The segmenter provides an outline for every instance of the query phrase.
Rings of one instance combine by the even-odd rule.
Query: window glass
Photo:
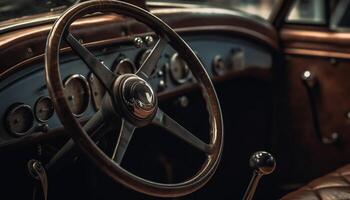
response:
[[[293,23],[314,24],[325,24],[326,22],[325,1],[326,0],[297,0],[293,8],[288,17],[287,21]]]
[[[165,3],[186,4],[190,4],[195,6],[208,7],[216,7],[237,10],[237,9],[250,14],[259,16],[263,18],[268,19],[270,15],[279,4],[281,0],[162,0],[164,1],[156,0],[148,0],[148,3]],[[297,0],[294,6],[287,19],[288,22],[293,23],[318,24],[326,24],[325,1],[327,0]]]
[[[232,2],[232,8],[235,8],[244,12],[246,12],[250,14],[257,15],[266,19],[269,17],[274,8],[280,0],[231,0]]]
[[[78,0],[0,0],[0,21],[2,21],[19,18],[33,15],[53,12],[61,10],[63,10],[74,4]]]
[[[331,16],[330,23],[330,27],[332,30],[341,31],[347,31],[347,33],[350,29],[350,1],[348,0],[342,0],[340,1],[339,1],[332,13]]]

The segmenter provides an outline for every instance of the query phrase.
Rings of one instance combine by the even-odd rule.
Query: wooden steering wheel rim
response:
[[[143,9],[128,3],[110,0],[103,1],[97,0],[93,0],[78,4],[70,8],[59,17],[52,28],[47,40],[45,56],[45,61],[46,81],[50,96],[52,97],[58,117],[65,128],[71,135],[74,141],[91,160],[108,175],[120,183],[139,192],[158,197],[173,197],[182,196],[193,192],[204,186],[206,182],[210,179],[216,170],[221,157],[223,146],[223,123],[220,105],[213,85],[209,77],[200,61],[191,49],[174,30],[157,17]],[[191,178],[181,183],[166,184],[149,181],[130,173],[114,162],[102,151],[96,145],[75,118],[70,109],[65,95],[59,68],[59,60],[60,44],[63,36],[73,22],[80,17],[95,12],[111,12],[131,17],[147,25],[151,28],[159,35],[167,39],[170,45],[185,59],[188,64],[190,69],[201,87],[202,94],[206,102],[209,114],[210,128],[210,138],[211,154],[207,155],[207,159],[203,164],[200,170]]]

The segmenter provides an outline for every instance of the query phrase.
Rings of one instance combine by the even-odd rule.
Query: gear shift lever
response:
[[[243,200],[251,200],[253,197],[260,179],[263,175],[267,175],[273,172],[275,168],[276,164],[274,157],[269,153],[264,151],[258,151],[253,154],[250,158],[249,164],[250,166],[253,170],[253,175],[243,198]]]

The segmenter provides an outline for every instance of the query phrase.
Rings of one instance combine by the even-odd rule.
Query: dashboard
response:
[[[57,128],[62,126],[57,116],[51,99],[48,94],[45,81],[44,63],[35,63],[19,71],[0,82],[0,97],[2,105],[0,109],[0,144],[16,138],[21,138],[39,131],[49,134],[49,130]],[[228,35],[197,34],[182,36],[195,52],[203,64],[211,78],[215,81],[224,80],[243,72],[251,70],[271,70],[273,57],[267,48],[248,40],[239,39]],[[62,80],[65,88],[65,94],[68,100],[71,110],[78,120],[83,122],[89,119],[100,107],[105,91],[100,83],[83,62],[74,54],[64,54],[59,57]],[[160,99],[173,95],[177,95],[196,86],[196,80],[192,75],[186,62],[169,46],[164,50],[151,79],[151,84],[156,90]],[[97,49],[90,50],[107,66],[117,74],[134,73],[148,54],[155,40],[152,35],[142,35],[129,40]]]

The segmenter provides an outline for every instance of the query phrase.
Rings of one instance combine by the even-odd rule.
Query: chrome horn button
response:
[[[122,84],[122,94],[123,100],[129,112],[134,116],[140,119],[146,119],[151,117],[156,109],[157,105],[156,97],[152,88],[146,81],[135,75],[134,76],[130,76],[125,79]]]

